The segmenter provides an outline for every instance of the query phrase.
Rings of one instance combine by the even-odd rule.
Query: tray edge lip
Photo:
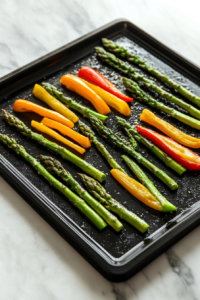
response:
[[[120,19],[116,19],[93,30],[77,38],[62,46],[51,51],[20,67],[0,77],[0,83],[1,83],[14,76],[21,73],[23,71],[30,68],[32,66],[33,66],[43,60],[53,56],[54,55],[64,50],[69,48],[74,45],[84,40],[89,37],[98,33],[105,29],[117,24],[120,23],[124,24],[125,23],[132,23],[127,20],[128,19],[118,18]]]
[[[184,56],[178,52],[172,49],[139,27],[132,22],[125,18],[118,18],[116,19],[99,27],[83,35],[78,38],[73,40],[66,44],[54,50],[49,52],[30,62],[10,72],[1,77],[0,78],[0,83],[1,83],[14,76],[21,73],[23,71],[28,69],[38,63],[64,50],[65,50],[78,43],[93,35],[96,35],[97,33],[102,31],[114,25],[120,24],[120,23],[124,25],[128,24],[135,27],[136,28],[141,32],[153,40],[162,47],[164,47],[167,51],[180,58],[180,59],[185,61],[185,63],[190,64],[192,68],[196,68],[200,75],[200,65],[198,65],[188,59]]]
[[[185,61],[185,63],[190,64],[193,68],[197,69],[200,75],[200,65],[193,63],[195,62],[189,61],[191,60],[187,58],[183,55],[178,52],[179,51],[174,50],[156,38],[152,35],[148,33],[144,30],[139,27],[130,21],[128,19],[126,23],[128,23],[132,25],[138,29],[138,30],[142,32],[153,40],[162,47],[166,49],[167,51],[172,53],[174,55],[180,58],[180,59]]]

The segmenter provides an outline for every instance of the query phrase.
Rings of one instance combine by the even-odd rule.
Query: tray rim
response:
[[[118,24],[121,23],[125,25],[125,30],[127,24],[132,25],[140,31],[152,39],[158,44],[183,60],[188,64],[189,63],[192,67],[197,69],[199,72],[199,76],[200,74],[200,65],[198,65],[193,62],[182,55],[178,52],[165,45],[165,44],[161,42],[133,23],[127,19],[125,18],[118,18],[86,34],[54,50],[26,64],[8,73],[1,77],[0,78],[0,83],[13,76],[20,73],[22,71],[29,68],[34,65],[43,60],[54,55],[67,48],[69,48],[75,44],[76,44],[84,40],[88,37],[92,35],[94,35],[101,31],[118,23]]]
[[[148,237],[127,252],[119,258],[115,258],[96,242],[92,240],[93,244],[98,244],[92,246],[87,239],[92,239],[80,228],[77,229],[82,233],[78,234],[83,244],[83,234],[87,236],[84,242],[91,248],[93,252],[96,251],[93,255],[93,262],[91,262],[87,255],[85,257],[107,278],[114,281],[121,281],[126,279],[136,272],[150,261],[161,252],[172,244],[174,238],[180,238],[176,235],[186,233],[189,227],[193,227],[199,222],[200,206],[200,201],[198,201],[188,209],[181,213]],[[109,28],[119,25],[122,27],[121,32],[125,36],[130,37],[124,33],[128,30],[128,27],[132,27],[145,35],[155,43],[181,60],[192,68],[200,75],[200,68],[163,44],[127,20],[125,19],[117,19],[71,42],[39,58],[28,64],[1,77],[0,85],[8,85],[10,80],[22,75],[31,68],[60,53],[64,50],[68,49],[96,35]],[[17,169],[15,168],[0,154],[0,173],[5,175],[5,179],[17,190],[20,195],[24,193],[14,185],[13,180],[17,178],[23,182],[29,182],[27,186],[32,193],[37,190],[37,196],[41,199],[48,198],[45,196],[30,183],[22,174],[18,173]],[[75,233],[75,227],[79,227],[70,219],[71,224],[67,223]],[[57,218],[66,218],[61,211],[56,213],[54,209],[54,214],[57,214]],[[139,257],[144,259],[138,263],[135,259]],[[167,242],[162,245],[161,240],[163,241],[168,237]],[[3,91],[1,98],[5,97],[4,92]],[[156,252],[156,255],[152,254],[152,250]],[[159,236],[157,236],[159,232],[163,233]],[[92,252],[87,249],[83,251]],[[24,194],[22,198],[27,198]],[[158,248],[158,243],[160,243],[160,248]],[[100,266],[100,256],[102,266]],[[49,222],[52,225],[53,220]],[[20,89],[19,84],[17,89]],[[51,70],[51,73],[55,72]],[[50,206],[48,209],[52,209]]]

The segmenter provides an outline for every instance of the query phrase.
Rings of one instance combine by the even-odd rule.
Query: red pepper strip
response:
[[[200,156],[199,156],[195,153],[187,148],[179,144],[170,138],[169,138],[151,130],[140,126],[136,126],[137,129],[140,134],[146,138],[150,140],[155,144],[161,149],[164,151],[175,160],[185,168],[188,170],[194,171],[196,170],[200,170]]]
[[[80,69],[78,73],[78,76],[87,81],[96,85],[126,102],[132,102],[133,100],[133,98],[131,98],[125,95],[119,90],[106,78],[98,72],[90,67],[85,66]]]

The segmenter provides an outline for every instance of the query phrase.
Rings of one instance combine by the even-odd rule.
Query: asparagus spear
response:
[[[169,167],[175,171],[180,175],[181,175],[187,170],[180,165],[180,164],[175,161],[159,148],[156,146],[150,141],[138,133],[137,129],[129,124],[125,119],[118,117],[116,117],[118,123],[122,128],[127,129],[128,129],[129,133],[132,134],[137,141],[142,143],[143,144],[152,152],[159,158]]]
[[[173,108],[171,108],[160,102],[159,102],[150,96],[145,93],[135,82],[129,79],[125,78],[123,78],[123,82],[127,90],[131,92],[135,98],[142,102],[148,103],[149,105],[158,109],[165,112],[170,115],[174,118],[192,127],[200,130],[200,121],[195,119],[180,112]]]
[[[63,93],[58,91],[56,87],[48,83],[42,83],[42,85],[45,89],[48,92],[54,97],[64,103],[67,107],[75,110],[82,114],[84,117],[88,118],[89,116],[89,114],[91,114],[102,120],[104,123],[108,117],[94,111],[80,104],[74,100],[70,98],[64,96]]]
[[[83,174],[78,174],[80,175],[83,182],[90,193],[102,203],[107,207],[107,209],[115,213],[121,217],[123,219],[139,230],[140,232],[144,233],[149,227],[149,226],[146,222],[130,211],[125,208],[125,207],[115,200],[113,199],[111,195],[107,193],[105,189],[95,180],[92,178],[88,176]]]
[[[135,151],[132,147],[127,146],[121,138],[116,135],[113,131],[105,126],[100,120],[93,116],[90,116],[90,120],[93,126],[98,132],[102,136],[113,144],[124,150],[126,152],[134,157],[137,161],[143,165],[148,169],[167,185],[169,187],[173,190],[178,188],[178,184],[163,171],[158,168],[146,159],[139,153]]]
[[[127,49],[124,48],[117,45],[112,41],[104,38],[105,39],[102,39],[103,44],[109,51],[113,52],[119,56],[127,58],[129,61],[134,63],[146,71],[147,71],[157,78],[163,82],[168,84],[168,85],[176,90],[182,95],[195,104],[200,107],[200,97],[197,96],[179,84],[178,84],[165,75],[161,73],[156,69],[147,64],[146,62],[141,59],[136,55],[129,53]],[[179,100],[186,104],[185,102],[177,98]],[[198,116],[200,113],[198,110],[199,113]]]
[[[154,185],[155,184],[151,181],[149,179],[146,175],[142,170],[135,162],[125,155],[122,155],[122,157],[125,161],[126,163],[133,172],[142,183],[153,195],[160,203],[161,205],[161,211],[164,212],[171,212],[175,210],[177,210],[177,208],[169,202],[168,201],[157,189]]]
[[[94,167],[66,149],[66,148],[60,146],[48,140],[41,135],[36,133],[32,131],[21,121],[16,117],[15,117],[6,111],[2,109],[3,113],[2,117],[4,118],[7,123],[11,126],[13,126],[22,134],[26,136],[26,137],[36,141],[40,144],[49,149],[61,155],[64,159],[68,160],[82,169],[82,170],[101,182],[106,178],[106,175],[99,170]]]
[[[59,177],[70,186],[71,189],[83,199],[85,200],[88,205],[92,207],[109,225],[118,232],[119,231],[123,228],[123,224],[117,219],[117,217],[112,214],[103,206],[86,191],[72,176],[68,171],[66,171],[59,161],[51,157],[42,155],[40,155],[37,157],[39,161],[46,169],[50,174],[55,175]]]
[[[110,166],[114,169],[118,169],[123,172],[126,173],[123,169],[112,156],[107,150],[105,146],[101,143],[100,143],[95,135],[95,133],[85,124],[79,120],[78,125],[79,128],[83,134],[87,136],[90,140],[91,143],[94,143],[97,148],[105,158],[108,162]]]
[[[130,142],[131,142],[133,149],[136,150],[138,149],[138,145],[135,139],[131,133],[131,131],[129,129],[125,128],[125,131],[128,137]]]
[[[29,162],[38,173],[38,174],[43,176],[50,184],[51,185],[58,189],[63,195],[69,199],[71,203],[85,215],[97,228],[101,230],[107,226],[107,225],[104,220],[85,203],[85,201],[80,198],[49,173],[36,159],[27,153],[24,147],[18,144],[15,140],[10,138],[6,135],[2,134],[0,134],[0,140],[3,144],[7,146],[13,150],[19,155],[20,155],[28,162]]]
[[[99,57],[100,57],[102,61],[107,63],[111,66],[124,73],[128,75],[136,81],[143,84],[145,86],[150,89],[155,91],[160,95],[165,98],[173,102],[182,107],[186,110],[193,116],[194,116],[198,119],[200,119],[200,111],[191,105],[176,97],[171,94],[168,93],[164,90],[158,86],[151,80],[140,74],[136,72],[136,70],[129,66],[128,66],[114,55],[107,52],[103,49],[99,47],[95,47],[96,51]]]

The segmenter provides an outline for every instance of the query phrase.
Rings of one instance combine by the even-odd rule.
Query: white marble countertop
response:
[[[187,300],[200,299],[200,228],[198,227],[158,258],[129,280],[123,283],[114,284],[107,281],[68,244],[0,177],[0,299],[9,300],[13,299],[28,300],[43,299],[41,300],[84,299],[130,300],[169,299],[174,300],[178,299]],[[127,18],[156,38],[200,66],[200,21],[199,14],[200,4],[199,0],[182,1],[178,0],[153,0],[149,1],[141,0],[106,0],[96,1],[92,0],[72,1],[52,0],[28,1],[0,0],[0,77],[57,48],[88,32],[117,18]]]

